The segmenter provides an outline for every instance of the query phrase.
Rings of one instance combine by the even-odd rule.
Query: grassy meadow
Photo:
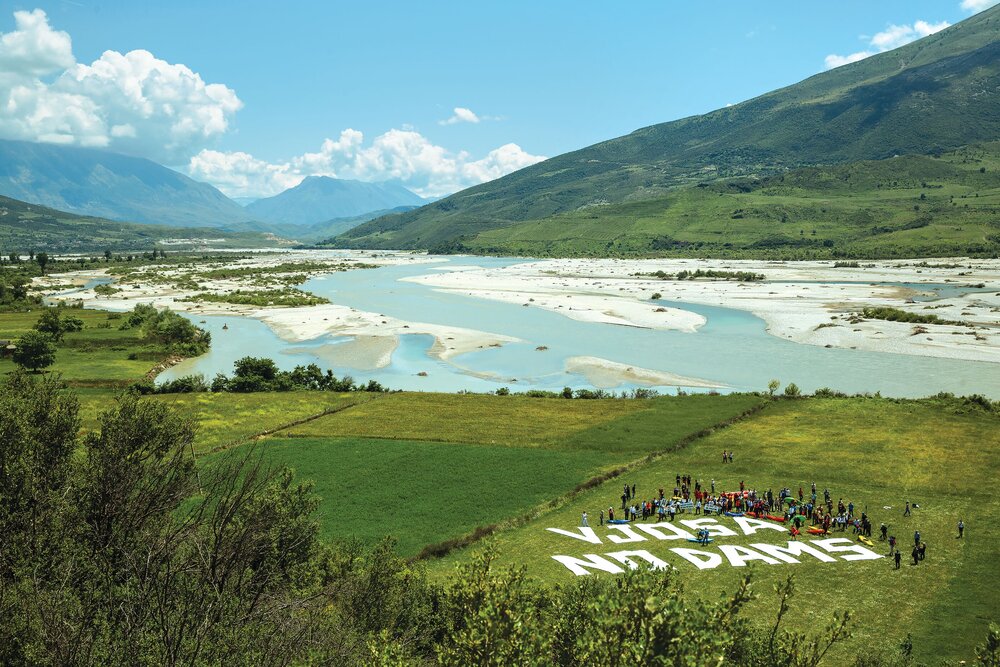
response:
[[[84,322],[82,331],[66,333],[63,339],[56,344],[56,362],[50,370],[60,373],[71,387],[123,387],[141,378],[158,362],[167,356],[153,346],[143,344],[138,329],[120,330],[116,314],[95,310],[72,309],[71,314]],[[0,312],[0,339],[15,339],[33,328],[41,313],[41,309],[27,312]],[[0,373],[7,374],[16,366],[10,359],[0,359]]]
[[[755,408],[762,399],[750,396],[699,396],[663,397],[651,400],[585,400],[541,399],[512,396],[393,393],[284,430],[261,442],[261,452],[267,461],[294,469],[299,479],[313,481],[323,502],[319,517],[325,535],[369,541],[390,534],[398,539],[401,554],[414,555],[426,546],[460,538],[480,528],[519,519],[594,478],[652,452],[668,449],[684,438]],[[343,513],[360,512],[361,520],[343,521]]]
[[[994,569],[1000,530],[996,524],[1000,503],[990,491],[1000,471],[1000,415],[953,401],[896,401],[874,398],[781,400],[748,419],[715,432],[543,512],[532,521],[492,538],[503,563],[527,566],[528,574],[556,584],[570,582],[575,575],[551,556],[597,554],[624,549],[645,549],[680,570],[690,593],[713,598],[732,587],[748,571],[752,571],[760,597],[751,610],[765,621],[773,618],[775,600],[770,587],[791,573],[796,576],[798,593],[793,604],[792,623],[803,626],[826,622],[833,610],[850,610],[854,616],[854,639],[841,650],[848,653],[883,642],[895,646],[910,632],[916,654],[952,661],[970,658],[969,648],[982,640],[988,620],[1000,618],[1000,602]],[[716,538],[708,548],[681,542],[647,541],[622,545],[608,543],[609,530],[596,527],[603,544],[591,544],[546,531],[549,526],[574,531],[586,510],[593,528],[600,510],[619,506],[622,482],[636,485],[639,498],[653,497],[659,487],[673,489],[676,474],[689,474],[708,485],[713,478],[720,490],[738,490],[740,481],[759,490],[803,487],[807,495],[814,481],[821,500],[824,487],[830,489],[835,504],[840,497],[869,512],[874,524],[875,552],[888,554],[888,546],[878,540],[878,525],[884,521],[903,548],[903,567],[896,572],[889,559],[826,563],[804,556],[799,564],[732,566],[726,560],[716,569],[700,570],[670,551],[670,547],[696,547],[713,553],[721,544],[786,543],[789,535],[767,529],[746,537],[731,517],[718,519],[738,536]],[[470,555],[468,548],[431,564],[431,571],[443,577]],[[928,545],[927,559],[915,567],[909,564],[915,529]],[[902,515],[906,500],[920,505],[909,518]],[[960,519],[966,521],[966,538],[958,540],[956,526]],[[722,450],[735,452],[733,464],[722,464]],[[849,531],[831,537],[853,537]]]

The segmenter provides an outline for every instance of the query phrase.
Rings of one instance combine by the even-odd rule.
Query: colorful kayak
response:
[[[731,517],[740,517],[744,516],[744,512],[725,512],[725,515]]]
[[[865,536],[859,534],[858,539],[859,541],[869,546],[874,546],[874,543],[870,539]]]
[[[828,532],[821,528],[814,526],[807,528],[807,532],[811,534],[818,535],[822,535]]]
[[[612,520],[608,520],[607,523],[610,524],[616,525],[625,524],[629,523],[629,521],[624,519],[614,519]]]
[[[688,538],[687,540],[688,542],[706,544],[706,543],[710,543],[714,540],[712,538],[708,538],[704,540],[702,540],[695,538]]]

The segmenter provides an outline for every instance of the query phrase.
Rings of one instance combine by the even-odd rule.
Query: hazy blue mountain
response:
[[[244,210],[256,220],[278,224],[309,225],[334,219],[358,216],[381,210],[393,209],[402,206],[419,206],[427,202],[400,184],[391,182],[373,183],[316,176],[308,177],[298,185],[270,198],[261,199],[246,206]]]
[[[305,244],[318,243],[348,231],[359,225],[381,216],[407,212],[416,208],[416,206],[401,206],[390,209],[380,209],[355,216],[341,217],[306,225],[252,221],[244,222],[232,225],[227,225],[225,229],[234,232],[254,232],[274,234],[282,238],[297,241]]]
[[[0,195],[82,215],[98,216],[113,220],[191,227],[219,226],[249,219],[248,212],[210,185],[199,182],[149,160],[93,149],[18,141],[0,140]]]

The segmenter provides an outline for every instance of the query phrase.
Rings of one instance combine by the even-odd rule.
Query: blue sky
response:
[[[292,2],[175,0],[171,2],[63,0],[7,4],[0,16],[1,41],[19,33],[43,35],[19,50],[7,44],[7,58],[47,89],[21,85],[49,97],[21,101],[24,118],[0,118],[0,136],[77,143],[144,155],[216,184],[233,195],[271,194],[311,172],[376,181],[396,177],[420,193],[436,195],[496,176],[540,158],[568,151],[648,125],[712,110],[797,81],[828,68],[828,57],[879,51],[961,19],[992,3],[987,0],[845,0],[821,2],[668,1],[592,2]],[[150,100],[134,94],[149,83],[152,70],[184,91],[162,114],[171,93],[160,91],[152,112],[135,110]],[[14,11],[44,10],[46,23],[15,24]],[[149,51],[150,58],[105,59],[104,52]],[[52,117],[78,103],[79,111],[60,120]],[[71,41],[71,57],[57,36],[63,32]],[[24,61],[32,57],[42,63],[32,70]],[[4,76],[0,67],[0,96],[4,95]],[[0,66],[6,61],[0,42]],[[204,84],[222,84],[206,92]]]

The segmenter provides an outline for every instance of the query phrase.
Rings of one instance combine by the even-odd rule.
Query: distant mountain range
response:
[[[359,225],[378,217],[413,210],[416,206],[402,206],[389,209],[382,209],[368,212],[360,215],[337,218],[309,224],[301,224],[258,222],[254,221],[227,226],[227,228],[236,231],[272,233],[284,238],[297,241],[304,244],[316,243],[343,233]]]
[[[0,140],[0,195],[79,215],[96,216],[112,220],[187,227],[218,227],[251,219],[247,211],[210,185],[199,182],[149,160],[99,150],[29,142]]]
[[[212,186],[195,180],[149,160],[99,150],[31,142],[0,140],[0,195],[52,209],[61,215],[68,214],[111,221],[130,222],[184,228],[218,228],[238,232],[271,233],[305,242],[312,242],[338,234],[380,215],[407,211],[428,202],[397,183],[368,183],[324,177],[309,177],[297,186],[276,196],[262,199],[243,198],[237,203]]]
[[[551,219],[563,223],[559,236],[572,239],[575,218],[552,218],[558,214],[580,213],[580,218],[600,218],[604,206],[664,198],[679,188],[731,177],[764,177],[800,167],[878,160],[906,154],[930,155],[1000,138],[1000,5],[909,45],[813,76],[797,84],[710,113],[644,128],[628,135],[556,157],[403,214],[383,217],[356,227],[331,242],[342,247],[449,249],[469,244],[487,248],[515,234],[523,222]],[[646,229],[647,236],[656,236],[656,228]],[[488,235],[488,241],[474,242],[481,235]]]
[[[390,182],[374,183],[331,178],[323,176],[313,176],[306,178],[298,185],[275,196],[258,200],[246,205],[245,210],[254,220],[285,225],[310,225],[334,219],[341,219],[365,215],[373,211],[383,211],[405,206],[419,206],[427,203],[424,199],[397,183]]]

